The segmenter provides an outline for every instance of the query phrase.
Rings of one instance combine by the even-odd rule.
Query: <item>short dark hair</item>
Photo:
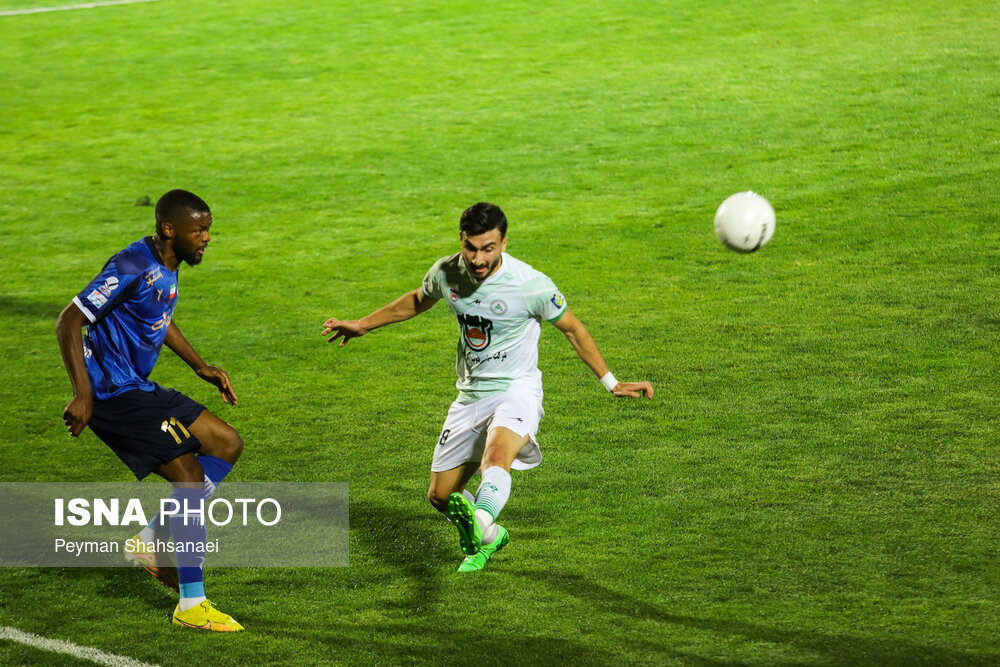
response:
[[[475,236],[497,228],[500,232],[502,240],[505,236],[507,228],[507,220],[505,215],[499,207],[493,204],[485,202],[480,202],[469,207],[462,213],[460,221],[460,231],[469,236]]]
[[[158,235],[162,235],[162,225],[166,222],[178,222],[189,217],[193,213],[211,213],[207,203],[196,195],[188,191],[180,189],[174,189],[162,195],[155,206],[156,231]]]

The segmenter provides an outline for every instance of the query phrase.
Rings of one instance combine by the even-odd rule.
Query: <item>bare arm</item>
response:
[[[180,331],[175,322],[171,321],[164,341],[165,345],[169,348],[190,366],[199,377],[217,387],[224,402],[233,405],[237,404],[237,398],[230,380],[228,374],[220,368],[208,365],[197,353],[189,342]]]
[[[581,321],[573,313],[568,309],[554,324],[565,336],[581,359],[595,374],[600,379],[609,373],[609,368],[591,335]],[[618,382],[611,391],[617,397],[639,397],[645,395],[648,399],[653,397],[653,388],[649,382]]]
[[[372,330],[386,325],[408,320],[430,309],[438,301],[425,295],[421,287],[404,294],[388,304],[359,320],[349,321],[342,321],[333,317],[329,318],[323,325],[322,335],[326,336],[335,333],[327,342],[333,342],[341,337],[340,347],[345,346],[350,339],[362,336]]]
[[[93,397],[84,359],[82,329],[87,322],[85,314],[72,302],[63,309],[58,318],[56,328],[58,341],[63,361],[73,386],[74,396],[64,410],[63,419],[72,437],[78,437],[89,421],[93,407]]]

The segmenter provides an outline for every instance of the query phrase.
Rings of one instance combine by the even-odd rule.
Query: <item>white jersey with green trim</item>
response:
[[[537,366],[541,319],[556,322],[567,310],[566,302],[552,280],[526,263],[503,253],[501,264],[493,274],[479,284],[470,276],[461,253],[439,259],[423,278],[422,288],[425,295],[433,299],[444,299],[457,317],[460,329],[456,365],[460,403],[469,403],[495,392],[514,390],[527,391],[542,398],[541,373]]]

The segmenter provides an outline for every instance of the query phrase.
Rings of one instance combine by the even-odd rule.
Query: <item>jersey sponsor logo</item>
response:
[[[490,309],[494,314],[498,315],[502,315],[506,313],[508,309],[506,302],[500,299],[494,299],[490,304]]]
[[[87,300],[98,309],[107,303],[107,298],[99,289],[95,289],[87,296]]]
[[[157,331],[170,325],[171,319],[171,315],[165,312],[157,322],[151,325],[152,331]]]
[[[476,355],[472,356],[466,356],[467,363],[471,367],[493,360],[502,362],[506,360],[507,356],[507,351],[498,351],[491,355],[487,354],[483,356]]]
[[[555,305],[557,309],[562,309],[565,305],[565,300],[562,294],[557,292],[551,297],[551,302]]]
[[[162,276],[162,272],[159,267],[157,267],[148,271],[144,275],[144,279],[146,283],[150,287],[152,287],[156,280],[160,279]]]
[[[468,356],[470,355],[465,355],[465,361],[471,366],[477,366],[480,364],[484,364],[488,361],[501,361],[499,362],[507,361],[507,352],[495,352],[492,355],[488,353],[482,356],[476,355]]]
[[[119,280],[114,276],[109,276],[105,281],[102,286],[99,287],[99,291],[105,295],[106,297],[110,297],[112,292],[119,286]]]
[[[460,314],[457,316],[463,330],[463,337],[468,347],[475,351],[481,351],[487,348],[491,341],[491,333],[493,326],[493,322],[487,318],[474,315]]]

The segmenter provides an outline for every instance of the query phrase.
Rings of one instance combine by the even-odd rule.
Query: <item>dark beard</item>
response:
[[[190,266],[194,266],[198,264],[203,260],[203,256],[199,258],[196,252],[182,257],[179,257],[183,262]]]
[[[469,274],[473,281],[479,283],[483,281],[493,273],[501,260],[501,256],[497,255],[499,256],[490,264],[487,267],[486,275],[482,278],[478,278],[469,270]]]

